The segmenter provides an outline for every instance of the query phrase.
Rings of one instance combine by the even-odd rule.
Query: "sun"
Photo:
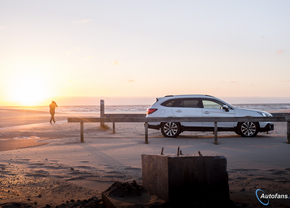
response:
[[[61,68],[59,64],[54,60],[47,57],[30,55],[24,55],[7,61],[7,63],[2,66],[0,74],[1,78],[1,86],[2,96],[5,98],[3,102],[7,103],[9,105],[32,106],[46,105],[47,103],[51,101],[51,98],[57,96],[60,88],[58,82],[60,80],[62,80],[63,76]],[[62,86],[62,81],[60,85]]]
[[[50,94],[48,84],[46,79],[40,74],[23,74],[25,75],[18,76],[13,78],[13,82],[11,86],[9,94],[10,94],[11,100],[19,105],[28,106],[33,106],[40,105],[44,100],[48,98]]]

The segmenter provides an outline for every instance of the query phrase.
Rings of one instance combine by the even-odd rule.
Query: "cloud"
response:
[[[281,49],[277,51],[278,56],[279,55],[283,53],[284,51],[285,50],[281,50]]]
[[[70,22],[73,24],[86,24],[93,21],[94,20],[88,19],[81,19],[83,20],[78,20]]]
[[[136,81],[134,80],[128,80],[127,82],[129,83],[134,82]]]
[[[227,81],[222,81],[221,84],[238,84],[238,82],[237,81],[233,81],[225,82]]]
[[[73,52],[71,51],[65,51],[64,53],[68,55],[69,55]]]
[[[75,52],[80,52],[80,48],[78,47],[74,47],[73,50],[63,52],[68,55],[69,55]]]
[[[194,42],[192,41],[187,41],[188,44],[194,44]]]
[[[120,62],[117,60],[112,63],[108,65],[112,66],[116,66],[120,65]]]
[[[89,56],[82,59],[83,60],[89,60],[93,58],[93,56]]]
[[[290,82],[290,80],[281,80],[283,81],[279,81],[282,82]]]
[[[80,48],[78,47],[74,47],[74,49],[73,50],[77,52],[81,51],[80,50]]]
[[[2,30],[6,29],[6,25],[0,25],[0,30]]]

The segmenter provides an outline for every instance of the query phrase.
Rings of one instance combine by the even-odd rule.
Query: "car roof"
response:
[[[189,97],[189,98],[196,97],[200,98],[203,97],[213,97],[214,99],[214,96],[201,94],[186,94],[182,95],[167,95],[163,97],[159,97],[162,98],[170,98],[168,97],[173,98],[182,98],[186,97],[184,98]]]
[[[213,98],[222,102],[228,105],[229,107],[234,108],[234,106],[220,99],[210,95],[200,94],[186,94],[184,95],[167,95],[163,97],[160,97],[156,98],[156,102],[163,102],[172,98]]]
[[[163,97],[157,97],[156,99],[157,103],[159,100],[160,102],[163,101],[168,100],[174,98],[209,98],[207,97],[216,98],[214,97],[209,95],[195,94],[185,94],[183,95],[167,95]]]

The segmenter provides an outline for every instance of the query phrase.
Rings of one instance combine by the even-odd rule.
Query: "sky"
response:
[[[152,104],[156,97],[175,94],[209,94],[233,103],[290,103],[290,0],[178,0],[139,0],[78,0],[0,0],[0,105],[47,105],[53,100],[65,105],[92,104],[99,103],[99,99],[108,100],[109,104]]]

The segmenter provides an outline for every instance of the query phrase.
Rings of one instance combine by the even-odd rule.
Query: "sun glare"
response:
[[[11,83],[10,92],[11,101],[12,101],[18,105],[30,106],[41,105],[42,102],[50,96],[49,88],[47,82],[47,80],[40,74],[24,74],[26,75],[18,76],[13,78],[13,82]]]
[[[5,66],[4,71],[2,71],[2,76],[6,78],[1,81],[5,87],[4,92],[6,96],[6,102],[11,105],[30,106],[42,105],[46,103],[50,98],[53,93],[52,81],[54,80],[52,70],[57,68],[51,63],[53,62],[45,58],[37,56],[38,57],[30,56],[25,56],[18,59],[10,60]]]

